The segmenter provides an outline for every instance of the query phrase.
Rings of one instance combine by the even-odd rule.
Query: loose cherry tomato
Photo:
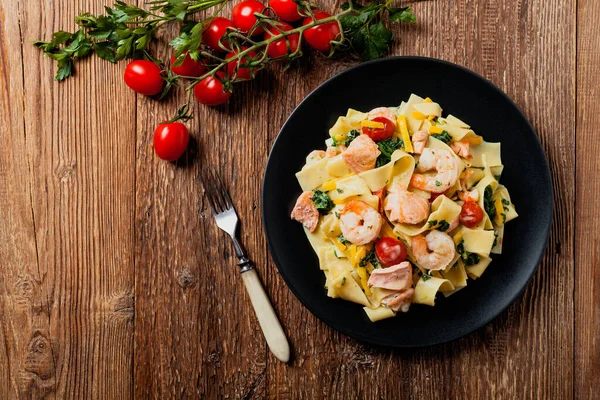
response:
[[[294,22],[299,20],[303,17],[298,13],[298,4],[292,0],[269,0],[269,5],[280,19],[284,21],[290,22]]]
[[[124,81],[131,89],[138,93],[150,96],[155,95],[161,92],[164,82],[161,68],[153,62],[146,60],[134,60],[127,65],[124,74]]]
[[[304,36],[308,44],[315,49],[324,52],[329,52],[331,48],[331,41],[337,39],[340,34],[339,26],[337,22],[333,21],[328,23],[316,26],[306,30]],[[313,12],[315,20],[319,20],[332,16],[328,13],[320,10],[316,10]],[[302,25],[305,26],[312,22],[311,16],[304,19]]]
[[[440,196],[445,195],[448,193],[449,189],[446,190],[446,191],[439,193],[431,193],[431,195],[429,199],[430,202],[432,202]]]
[[[244,64],[256,57],[256,52],[250,51],[247,55],[238,60],[231,62],[227,65],[227,69],[229,77],[233,77],[236,73],[236,80],[249,80],[252,76],[251,72],[251,68],[242,67],[237,70],[237,75],[235,69],[240,64]],[[238,50],[234,50],[236,51],[230,52],[226,55],[226,59],[234,57],[238,52]],[[247,49],[247,47],[242,47],[241,50],[242,51]],[[256,68],[255,71],[256,74]]]
[[[271,43],[267,48],[268,57],[274,58],[281,57],[294,52],[297,50],[299,41],[299,34],[293,34]],[[292,30],[292,26],[284,22],[279,22],[276,27],[272,26],[267,27],[267,30],[264,35],[264,39],[267,40],[284,32]],[[289,52],[288,50],[288,46],[287,42],[289,42]]]
[[[258,20],[254,15],[255,12],[262,13],[266,7],[261,3],[255,0],[244,0],[235,6],[232,11],[232,20],[235,26],[244,33],[248,33]],[[264,32],[263,28],[259,26],[252,33],[252,35],[257,35]]]
[[[379,240],[375,245],[376,253],[377,257],[382,264],[387,267],[393,266],[398,264],[405,260],[407,256],[407,249],[405,245],[401,242],[391,237],[384,237]]]
[[[483,211],[479,205],[473,201],[469,200],[464,202],[460,215],[460,222],[468,228],[476,227],[480,223],[484,216]]]
[[[384,124],[384,128],[374,128],[362,127],[362,133],[365,134],[375,141],[379,141],[387,139],[392,136],[396,129],[395,124],[387,118],[383,117],[377,117],[372,120],[374,122],[379,122]]]
[[[188,131],[185,125],[179,122],[173,122],[171,123],[164,123],[158,125],[154,133],[154,149],[159,158],[168,161],[173,161],[179,158],[186,150],[189,140],[189,136]]]
[[[198,83],[194,88],[194,94],[199,103],[206,105],[213,106],[225,103],[231,95],[231,92],[224,91],[222,82],[214,76],[209,76]],[[224,72],[217,72],[217,74],[220,78],[224,78]]]
[[[234,27],[233,23],[229,19],[221,17],[214,17],[203,33],[202,38],[203,43],[215,50],[224,51],[219,45],[221,39],[225,34],[229,27]],[[222,45],[227,49],[229,49],[229,44],[221,42]]]
[[[198,61],[193,60],[187,53],[182,64],[178,66],[173,65],[177,60],[175,56],[176,55],[172,55],[170,64],[171,66],[171,70],[176,74],[181,76],[198,77],[205,73],[206,69],[202,63]]]

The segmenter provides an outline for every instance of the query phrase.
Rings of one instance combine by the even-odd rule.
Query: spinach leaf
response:
[[[324,215],[328,213],[332,209],[334,208],[334,204],[330,197],[324,192],[320,190],[315,190],[313,193],[312,200],[315,206],[320,213]]]
[[[400,139],[389,138],[378,142],[377,144],[379,149],[381,153],[377,159],[376,163],[376,167],[380,167],[390,162],[392,153],[396,150],[400,148],[404,148],[404,142]]]

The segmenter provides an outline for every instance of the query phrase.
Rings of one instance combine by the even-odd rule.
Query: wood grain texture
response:
[[[596,176],[600,168],[600,144],[594,139],[597,128],[600,124],[600,77],[597,72],[600,61],[600,37],[598,33],[597,22],[600,15],[600,5],[597,1],[579,0],[577,12],[578,21],[577,42],[578,59],[577,68],[577,128],[576,137],[577,159],[576,234],[575,249],[576,253],[575,286],[574,298],[575,302],[575,397],[579,399],[600,399],[600,233],[593,227],[598,224],[589,221],[599,221],[600,211],[597,204],[600,194],[600,182]]]
[[[492,81],[516,101],[532,123],[549,157],[555,191],[555,215],[549,245],[541,266],[522,297],[490,325],[456,342],[430,348],[398,351],[363,345],[330,329],[304,309],[280,277],[267,251],[260,215],[261,178],[271,144],[289,113],[308,93],[327,78],[355,63],[352,59],[330,59],[311,53],[286,72],[279,65],[261,72],[256,80],[240,86],[228,104],[217,108],[195,107],[196,118],[188,123],[193,139],[185,157],[176,163],[161,162],[153,153],[152,136],[157,122],[166,119],[185,97],[181,90],[161,104],[125,89],[121,78],[124,67],[92,59],[77,64],[77,77],[60,84],[52,81],[55,66],[28,43],[59,29],[73,30],[73,17],[82,11],[100,12],[106,0],[0,0],[0,118],[5,128],[0,133],[0,389],[0,398],[195,398],[218,399],[420,398],[533,399],[599,398],[600,372],[600,237],[589,220],[598,220],[598,146],[594,129],[600,124],[598,66],[600,55],[596,23],[600,16],[600,7],[594,0],[441,0],[412,2],[419,23],[397,27],[393,55],[428,55],[464,65]],[[283,365],[268,351],[237,270],[230,241],[215,225],[207,203],[203,200],[200,176],[208,166],[217,166],[231,193],[242,222],[241,237],[291,341],[292,362]],[[154,55],[168,59],[167,39],[176,33],[175,26],[162,30]],[[334,10],[340,2],[322,0],[325,10]]]
[[[4,389],[1,398],[110,398],[127,397],[132,394],[133,313],[134,141],[135,124],[134,110],[125,106],[134,96],[124,92],[116,97],[115,89],[121,80],[121,67],[107,68],[105,63],[89,60],[78,65],[78,78],[59,85],[52,80],[54,65],[29,43],[59,29],[74,29],[73,16],[82,9],[101,10],[101,1],[74,2],[70,1],[14,2],[3,1],[0,6],[2,99],[4,129],[1,134],[3,147],[1,175],[2,251],[1,290],[3,346],[7,356],[0,363],[10,378],[0,385]]]

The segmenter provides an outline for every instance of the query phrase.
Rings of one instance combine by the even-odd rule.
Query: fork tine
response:
[[[220,185],[221,191],[221,192],[222,193],[228,208],[233,208],[233,205],[230,197],[219,175],[217,175],[218,181]]]
[[[220,186],[220,180],[218,177],[218,175],[214,169],[211,170],[211,171],[213,179],[214,189],[215,189],[214,194],[217,199],[218,197],[218,200],[221,206],[222,211],[226,211],[229,208],[223,194],[222,186]]]

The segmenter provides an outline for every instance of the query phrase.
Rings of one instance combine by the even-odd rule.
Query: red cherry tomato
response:
[[[186,150],[189,140],[189,136],[188,131],[185,125],[179,122],[159,124],[154,133],[154,149],[159,158],[168,161],[173,161],[179,158]]]
[[[303,17],[298,13],[298,4],[292,0],[269,0],[269,5],[280,19],[284,21],[290,22],[294,22],[299,20]]]
[[[203,33],[202,38],[203,43],[215,50],[222,51],[224,50],[219,46],[220,41],[223,36],[227,31],[229,27],[234,27],[233,23],[228,19],[221,17],[214,17]],[[229,44],[221,42],[222,45],[227,49],[229,49]]]
[[[309,45],[315,49],[324,52],[329,52],[331,48],[331,41],[337,39],[340,33],[339,25],[334,21],[328,23],[316,26],[306,30],[304,33],[304,37]],[[320,10],[316,10],[313,12],[315,20],[319,20],[332,16],[328,13]],[[304,19],[302,25],[305,26],[312,22],[311,16]]]
[[[407,256],[407,249],[405,245],[401,242],[391,237],[384,237],[377,242],[375,246],[376,252],[377,257],[382,264],[387,267],[393,266],[398,264],[405,260]]]
[[[234,25],[244,33],[248,33],[256,23],[257,19],[254,15],[255,12],[261,13],[266,9],[265,5],[255,0],[244,0],[235,6],[232,11],[232,20]],[[257,35],[264,32],[263,28],[259,26],[252,33],[252,35]]]
[[[362,127],[362,133],[365,134],[375,141],[379,141],[387,139],[392,136],[396,129],[395,124],[387,118],[383,117],[377,117],[372,120],[374,122],[379,122],[384,124],[384,128],[374,128]]]
[[[271,43],[267,48],[268,57],[274,58],[281,57],[294,52],[297,50],[299,41],[299,34],[293,34]],[[284,32],[294,29],[292,26],[284,22],[278,22],[277,27],[273,26],[267,27],[267,30],[264,35],[264,39],[267,40]],[[289,52],[288,50],[288,46],[287,42],[289,42]]]
[[[239,80],[247,80],[251,79],[252,73],[250,68],[242,67],[237,70],[237,75],[236,72],[236,67],[241,63],[242,65],[255,58],[257,53],[251,50],[246,56],[242,57],[241,62],[238,60],[231,62],[227,65],[228,76],[232,78],[236,73],[236,81]],[[234,57],[238,53],[237,49],[236,51],[230,52],[226,55],[226,59]],[[247,47],[242,47],[241,49],[242,51],[247,49]],[[256,73],[256,68],[254,72]]]
[[[209,76],[198,83],[194,88],[194,94],[198,102],[205,105],[214,106],[225,103],[231,95],[231,92],[227,92],[223,90],[223,85],[220,80],[213,76]],[[224,72],[217,72],[218,77],[224,78]]]
[[[153,62],[146,60],[134,60],[127,65],[124,74],[124,81],[131,89],[138,93],[150,96],[155,95],[161,92],[164,82],[161,68]]]
[[[484,216],[483,211],[479,205],[475,202],[470,200],[464,203],[459,217],[462,224],[469,228],[476,227],[480,223]]]
[[[431,195],[429,199],[430,202],[432,202],[437,198],[440,196],[445,195],[448,193],[449,189],[446,190],[446,191],[439,193],[431,193]]]
[[[202,63],[194,60],[186,53],[184,60],[182,64],[178,66],[173,65],[177,60],[175,56],[176,55],[172,55],[170,64],[171,66],[171,70],[176,74],[181,76],[198,77],[205,73],[206,69]]]

